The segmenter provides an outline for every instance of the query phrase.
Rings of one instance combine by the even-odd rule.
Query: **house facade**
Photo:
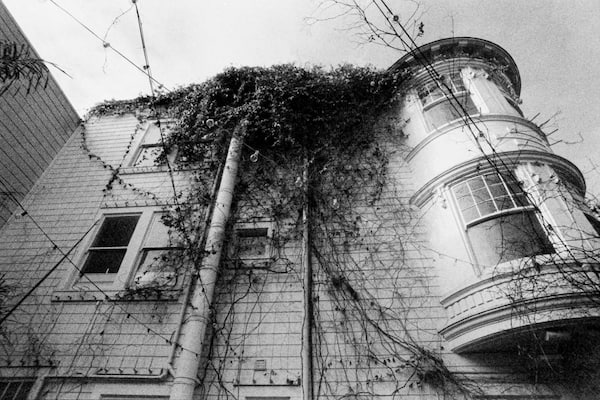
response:
[[[560,399],[595,398],[593,375],[598,317],[597,266],[598,222],[584,200],[586,187],[581,173],[571,162],[553,153],[541,128],[525,118],[519,108],[520,76],[512,57],[498,45],[476,38],[452,38],[425,44],[399,60],[387,72],[399,78],[393,106],[381,114],[355,151],[332,152],[330,158],[267,151],[247,133],[254,122],[242,119],[225,131],[222,121],[205,118],[185,141],[176,139],[184,132],[182,109],[147,100],[108,104],[72,133],[21,203],[27,213],[15,212],[0,230],[0,268],[4,276],[0,372],[0,399],[230,399],[395,398]]]

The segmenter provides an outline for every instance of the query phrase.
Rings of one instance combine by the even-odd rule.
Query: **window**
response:
[[[268,228],[252,228],[250,229],[238,229],[236,232],[236,256],[243,259],[258,258],[263,258],[268,257]]]
[[[457,200],[464,222],[468,224],[475,220],[497,212],[524,207],[529,204],[526,195],[522,190],[514,178],[500,175],[494,173],[489,175],[478,176],[454,186],[453,190]]]
[[[139,215],[121,215],[117,216],[105,216],[92,244],[88,249],[86,260],[81,270],[81,275],[95,275],[95,281],[111,282],[118,272],[139,219]],[[106,277],[101,278],[102,274]]]
[[[418,95],[423,105],[424,116],[431,130],[455,120],[462,118],[466,114],[475,114],[479,112],[473,101],[459,73],[450,75],[443,75],[439,78],[440,82],[430,82],[421,87],[418,91]]]
[[[453,186],[452,191],[461,217],[466,229],[466,235],[475,259],[482,265],[492,266],[510,260],[540,254],[552,253],[554,250],[541,225],[534,209],[528,201],[527,196],[513,176],[493,173],[475,177]]]
[[[154,207],[133,207],[122,210],[127,212],[118,213],[118,208],[101,216],[96,232],[91,236],[79,261],[79,274],[74,274],[66,278],[63,288],[56,291],[54,300],[78,300],[81,296],[71,296],[74,289],[93,297],[95,290],[119,291],[128,288],[176,288],[179,268],[183,260],[183,249],[178,246],[178,238],[172,239],[168,228],[163,222],[164,210],[158,210]]]
[[[446,98],[446,94],[453,93],[458,93],[467,91],[462,78],[459,73],[449,75],[441,75],[439,79],[441,83],[433,82],[425,83],[418,91],[418,95],[422,102],[424,107],[425,107],[432,103]]]
[[[169,229],[162,221],[162,214],[156,212],[152,217],[138,256],[137,269],[131,284],[133,288],[147,288],[151,287],[164,288],[171,288],[175,286],[177,282],[177,272],[182,262],[183,252],[183,247],[175,246],[174,239],[170,238]]]
[[[35,381],[28,379],[23,379],[21,380],[4,380],[0,381],[0,400],[27,400],[29,392],[32,388]]]
[[[163,150],[163,140],[168,136],[169,130],[169,123],[164,121],[158,121],[154,122],[150,122],[144,134],[130,165],[133,167],[152,167],[158,165],[158,160]],[[173,161],[175,155],[173,150],[168,156],[169,161]]]
[[[267,262],[271,257],[271,240],[272,242],[270,223],[248,223],[246,224],[240,224],[235,227],[231,245],[229,247],[230,258],[244,265],[256,266],[262,262]]]

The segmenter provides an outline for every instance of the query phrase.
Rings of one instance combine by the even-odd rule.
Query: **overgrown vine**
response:
[[[272,241],[273,253],[265,269],[240,268],[234,254],[227,254],[220,280],[234,297],[213,314],[213,342],[221,340],[228,346],[213,346],[204,382],[208,391],[212,387],[207,380],[214,379],[220,396],[234,396],[222,361],[227,356],[242,358],[231,344],[236,303],[253,293],[260,297],[260,287],[271,274],[287,274],[288,279],[297,279],[299,272],[294,266],[298,255],[288,248],[301,237],[301,216],[304,206],[310,210],[311,248],[316,262],[315,313],[313,317],[317,366],[314,372],[319,395],[351,396],[376,395],[375,382],[386,383],[386,395],[395,395],[407,387],[418,388],[427,385],[445,393],[468,394],[474,387],[449,371],[436,348],[424,347],[412,328],[409,315],[417,309],[405,282],[425,282],[422,269],[410,267],[404,242],[416,225],[407,203],[398,195],[395,180],[388,175],[390,159],[401,144],[401,128],[392,113],[402,76],[369,68],[343,66],[329,70],[317,67],[306,69],[287,64],[272,67],[228,69],[207,82],[161,95],[158,99],[140,98],[127,102],[107,102],[91,111],[92,116],[138,112],[146,107],[177,119],[177,124],[166,139],[158,164],[167,162],[167,154],[177,150],[178,162],[173,168],[190,171],[190,187],[175,194],[178,198],[165,221],[182,241],[186,260],[190,260],[195,269],[200,268],[203,255],[197,233],[202,230],[203,219],[198,217],[197,210],[210,204],[209,188],[224,157],[231,134],[243,139],[242,171],[236,191],[235,220],[271,220],[275,226]],[[109,168],[112,173],[107,190],[116,182],[128,188],[127,181],[119,176],[119,168]],[[344,354],[332,355],[341,344],[348,347]],[[389,283],[382,290],[369,278]],[[347,383],[345,388],[339,388],[340,371]],[[295,377],[287,377],[288,384],[298,383]],[[342,365],[332,369],[334,360]],[[386,220],[392,215],[395,223]]]

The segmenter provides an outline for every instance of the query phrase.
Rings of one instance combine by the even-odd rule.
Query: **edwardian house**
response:
[[[403,57],[387,71],[400,77],[396,106],[372,126],[372,137],[381,142],[370,148],[369,162],[387,155],[376,175],[360,174],[365,164],[348,165],[340,176],[313,160],[295,169],[266,156],[244,140],[244,126],[219,138],[219,127],[211,120],[201,122],[210,133],[191,142],[202,154],[190,161],[182,143],[166,146],[180,124],[177,111],[115,102],[74,130],[75,114],[53,82],[29,95],[22,91],[0,97],[2,143],[0,158],[3,189],[19,191],[18,207],[4,203],[8,221],[0,229],[0,270],[3,276],[0,339],[0,400],[13,399],[222,399],[273,400],[330,398],[491,399],[555,399],[596,398],[594,368],[598,367],[597,219],[585,203],[585,181],[573,163],[553,153],[542,130],[524,117],[519,107],[520,76],[513,58],[497,44],[474,38],[449,38],[424,45]],[[19,31],[4,9],[0,8],[5,36]],[[363,178],[344,187],[347,197],[340,197],[338,182],[355,175]],[[333,190],[310,198],[317,183]],[[226,155],[210,146],[218,141],[229,150]],[[293,215],[280,211],[298,206]],[[283,186],[293,194],[288,203]]]

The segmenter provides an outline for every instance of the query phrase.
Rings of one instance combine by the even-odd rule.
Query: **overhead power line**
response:
[[[155,83],[168,91],[170,91],[166,86],[151,76],[148,71],[138,65],[120,51],[107,42],[90,28],[70,12],[63,7],[54,0],[49,1],[75,21],[87,31],[97,39],[101,42],[104,48],[109,48],[140,72],[147,76],[150,81]]]

